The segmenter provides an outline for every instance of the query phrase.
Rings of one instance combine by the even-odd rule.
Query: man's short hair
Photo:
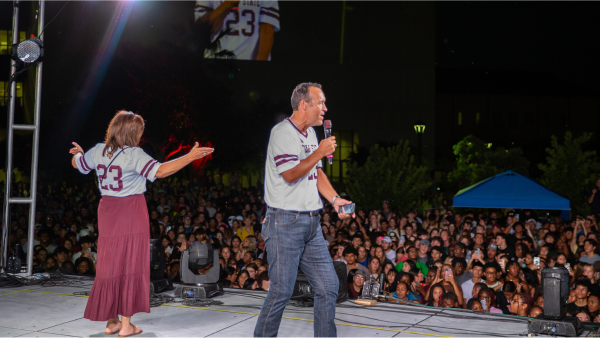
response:
[[[444,254],[444,251],[442,247],[440,246],[435,246],[431,248],[431,251],[435,251],[433,250],[440,252],[438,253]]]
[[[467,246],[463,243],[461,242],[459,242],[454,245],[457,246],[461,248],[462,250],[466,252],[467,248]]]
[[[264,271],[259,274],[258,274],[257,278],[258,286],[262,288],[262,282],[265,281],[270,281],[270,278],[268,274],[268,271]]]
[[[69,252],[70,251],[63,246],[60,246],[55,249],[53,253],[53,256],[56,256],[62,253],[68,254]]]
[[[254,260],[257,259],[257,255],[255,251],[246,251],[247,254],[248,252],[251,256],[253,261]]]
[[[497,273],[498,271],[497,264],[495,263],[486,263],[484,266],[484,271],[488,269],[489,268],[494,268]]]
[[[579,286],[583,286],[587,288],[588,290],[588,292],[591,285],[590,279],[584,277],[576,280],[574,284],[574,288],[576,288]]]
[[[495,237],[501,237],[506,241],[508,238],[508,236],[504,233],[500,232],[496,234]]]
[[[38,229],[37,236],[39,239],[42,235],[43,234],[47,234],[51,237],[52,235],[49,229],[47,228],[43,228],[39,230]]]
[[[299,103],[303,100],[310,104],[311,102],[310,87],[315,87],[320,89],[323,87],[317,83],[308,82],[297,85],[292,94],[291,99],[291,105],[293,111],[297,111],[299,107]]]
[[[343,254],[344,257],[349,254],[355,254],[353,255],[358,256],[358,252],[354,247],[350,246],[349,246],[344,249]]]
[[[596,240],[588,238],[589,239],[585,239],[584,242],[584,243],[587,242],[592,246],[595,247],[597,246],[597,244]]]
[[[87,244],[94,244],[94,239],[90,236],[82,236],[84,237],[80,237],[79,242],[80,245]]]
[[[351,241],[352,241],[357,238],[361,240],[361,242],[363,241],[363,237],[357,234],[356,234],[351,237]]]
[[[533,239],[532,241],[531,237],[527,236],[523,236],[521,239],[522,242],[526,242],[532,244],[533,244]]]
[[[200,227],[194,231],[193,234],[195,236],[200,235],[204,235],[206,234],[206,230],[204,228]]]
[[[447,292],[443,294],[441,298],[442,300],[449,299],[455,302],[458,302],[458,298],[456,294],[453,292]]]
[[[474,269],[476,267],[481,267],[483,270],[484,266],[481,262],[477,261],[475,261],[472,265],[471,269]]]
[[[462,264],[464,266],[462,267],[467,267],[467,264],[465,259],[461,257],[454,257],[452,261],[452,267],[456,267],[458,264]]]

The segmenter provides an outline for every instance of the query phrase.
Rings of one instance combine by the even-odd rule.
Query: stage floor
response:
[[[383,303],[369,307],[360,306],[348,301],[337,305],[336,320],[338,337],[382,337],[433,336],[437,337],[488,336],[516,336],[527,332],[527,320],[500,315],[483,315],[466,311],[431,308],[399,304]],[[56,337],[61,336],[104,337],[105,322],[93,322],[82,318],[88,296],[78,296],[73,294],[91,290],[92,281],[78,281],[68,286],[35,286],[0,289],[0,337]],[[251,337],[266,292],[226,289],[224,295],[213,299],[222,301],[224,305],[199,308],[183,306],[180,299],[151,309],[151,314],[142,313],[133,316],[133,323],[143,328],[144,332],[140,337]],[[313,308],[296,307],[290,304],[286,308],[278,336],[313,337]]]

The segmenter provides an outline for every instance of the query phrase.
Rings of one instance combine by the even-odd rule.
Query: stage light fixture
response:
[[[182,298],[198,298],[202,299],[215,297],[223,294],[222,286],[218,284],[220,273],[220,267],[218,251],[213,249],[209,243],[195,243],[190,248],[183,251],[182,254],[180,266],[182,284],[178,285],[175,291],[175,297]]]
[[[12,60],[28,63],[41,62],[43,57],[44,53],[43,41],[36,37],[26,40],[12,46]]]

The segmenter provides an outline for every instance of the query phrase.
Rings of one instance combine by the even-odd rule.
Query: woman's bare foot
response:
[[[130,336],[135,334],[139,334],[143,332],[143,330],[139,327],[132,324],[131,324],[127,327],[123,327],[119,332],[119,337],[125,337]]]
[[[115,319],[109,319],[107,323],[107,325],[105,329],[105,334],[110,335],[114,334],[120,330],[122,326],[120,320],[119,322],[118,318],[113,318]]]

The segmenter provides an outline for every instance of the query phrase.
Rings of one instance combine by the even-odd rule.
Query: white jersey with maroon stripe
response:
[[[146,191],[146,180],[153,182],[156,178],[155,176],[161,164],[146,153],[139,147],[126,147],[122,150],[117,150],[112,157],[102,155],[105,144],[100,143],[82,155],[78,155],[75,160],[78,170],[83,174],[87,174],[93,170],[95,170],[98,177],[98,186],[102,196],[124,197],[132,195],[141,194]]]
[[[271,131],[268,147],[265,171],[265,200],[268,206],[275,208],[294,211],[313,211],[322,209],[323,205],[317,187],[317,169],[322,167],[321,159],[308,174],[291,184],[286,182],[281,174],[286,171],[298,165],[300,161],[307,158],[320,145],[315,131],[312,127],[308,128],[306,133],[302,133],[292,121],[288,118],[275,126]]]
[[[273,1],[243,0],[239,2],[237,11],[232,10],[225,18],[220,31],[211,36],[211,43],[218,36],[220,32],[230,29],[229,33],[221,38],[220,45],[215,53],[225,50],[233,52],[237,59],[248,60],[255,60],[258,53],[258,47],[260,27],[260,23],[267,23],[273,25],[276,31],[280,30],[279,12],[278,1]],[[195,20],[198,20],[207,13],[211,12],[224,2],[223,0],[205,1],[196,1],[195,12]],[[206,51],[204,56],[207,58],[215,58],[211,51]]]

